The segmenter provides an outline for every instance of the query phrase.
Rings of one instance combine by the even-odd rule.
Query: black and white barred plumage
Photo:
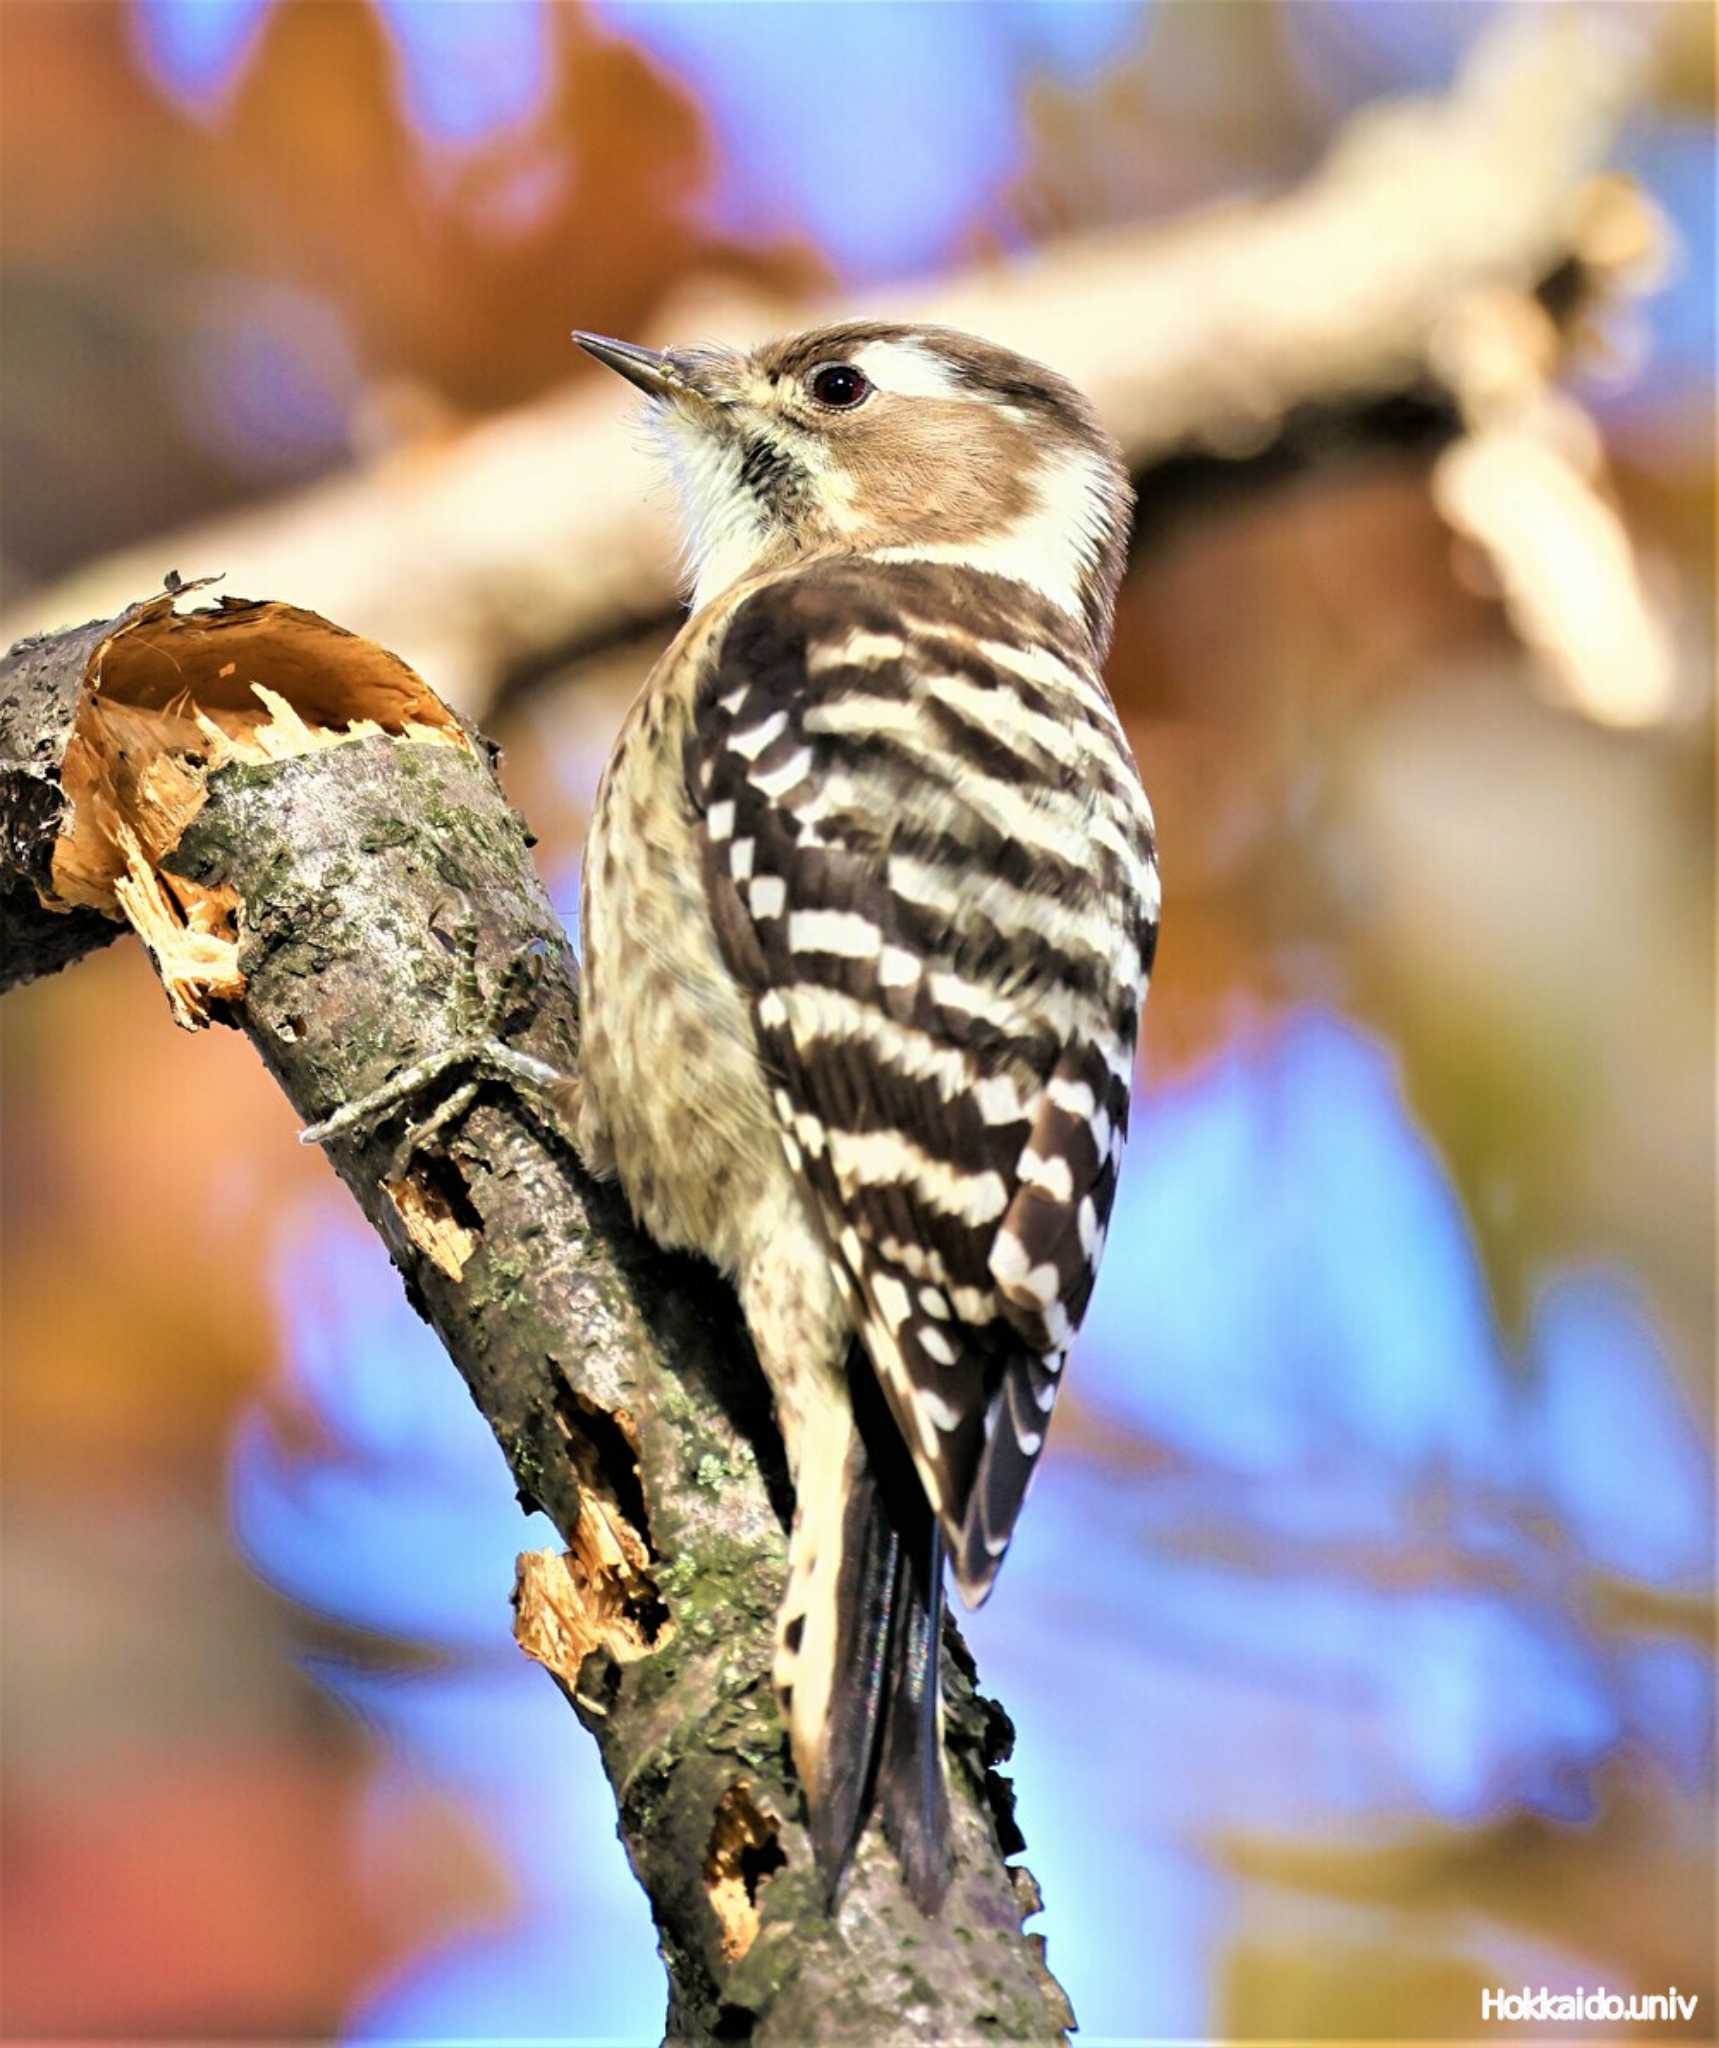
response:
[[[1157,934],[1158,891],[1151,814],[1099,671],[1120,567],[1128,491],[1111,445],[1076,392],[1038,365],[943,330],[851,326],[800,337],[747,358],[676,357],[587,342],[653,394],[687,493],[698,577],[695,615],[635,706],[603,782],[586,863],[582,1150],[617,1173],[642,1221],[664,1242],[699,1248],[734,1275],[783,1426],[797,1498],[776,1670],[819,1857],[834,1888],[875,1792],[920,1902],[934,1910],[947,1877],[935,1626],[944,1544],[969,1604],[988,1593],[1020,1510],[1103,1249],[1126,1128],[1136,1027]]]
[[[950,568],[836,558],[767,584],[738,607],[700,684],[685,758],[688,793],[702,821],[706,883],[724,959],[750,995],[788,1162],[820,1217],[865,1346],[946,1536],[964,1597],[976,1603],[990,1588],[1041,1446],[1066,1352],[1097,1275],[1126,1127],[1135,1032],[1156,930],[1151,841],[1134,763],[1103,688],[1056,610],[1015,582]]]

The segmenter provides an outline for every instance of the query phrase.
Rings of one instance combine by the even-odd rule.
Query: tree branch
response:
[[[538,1107],[455,1069],[418,1105],[422,1143],[405,1146],[402,1119],[335,1139],[326,1148],[497,1435],[526,1504],[544,1508],[568,1548],[521,1558],[516,1627],[523,1647],[551,1670],[598,1743],[618,1801],[621,1837],[656,1915],[669,1974],[672,2039],[875,2043],[892,2038],[1057,2040],[1072,2017],[1021,1918],[1037,1904],[995,1766],[1011,1746],[1007,1717],[974,1691],[972,1667],[952,1630],[946,1644],[957,1876],[940,1922],[919,1917],[876,1830],[863,1842],[836,1919],[825,1916],[768,1674],[783,1575],[785,1482],[764,1391],[730,1292],[707,1267],[661,1254],[635,1231],[617,1194],[592,1185]],[[229,1022],[244,1031],[307,1124],[465,1038],[487,1005],[514,1044],[565,1070],[577,1057],[576,967],[484,746],[401,661],[307,611],[235,600],[183,615],[164,594],[111,620],[15,648],[0,671],[0,884],[6,905],[5,984],[32,979],[130,925],[144,938],[180,1023]]]

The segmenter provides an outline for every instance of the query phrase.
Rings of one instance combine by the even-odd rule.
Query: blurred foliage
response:
[[[570,374],[569,319],[618,333],[636,332],[665,288],[694,265],[794,288],[820,275],[812,252],[713,243],[696,216],[713,164],[697,107],[632,48],[574,7],[547,9],[551,69],[531,120],[470,150],[426,149],[402,116],[396,46],[379,11],[351,0],[275,6],[262,17],[255,48],[220,105],[193,119],[140,79],[132,10],[114,0],[10,0],[0,17],[0,180],[8,196],[0,341],[9,369],[0,406],[0,451],[8,470],[0,543],[10,574],[36,578],[110,545],[342,462],[388,439],[451,427],[459,417],[524,399]],[[320,401],[296,437],[276,409],[296,378]],[[337,340],[281,319],[282,304],[327,311]],[[244,330],[245,302],[270,286],[287,298],[261,296],[262,334]]]

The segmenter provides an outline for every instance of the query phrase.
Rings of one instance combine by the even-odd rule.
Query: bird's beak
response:
[[[574,330],[572,337],[579,346],[596,359],[654,398],[671,401],[688,395],[690,386],[667,355],[633,344],[588,332]]]

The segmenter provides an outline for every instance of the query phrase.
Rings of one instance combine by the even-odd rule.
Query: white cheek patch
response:
[[[1111,486],[1109,466],[1096,454],[1086,449],[1071,449],[1058,459],[1041,467],[1034,479],[1039,501],[1038,509],[1029,518],[1048,530],[1058,530],[1077,539],[1090,561],[1097,558],[1104,535]]]
[[[952,543],[921,542],[877,550],[880,560],[957,563],[1024,583],[1078,619],[1082,616],[1083,579],[1098,560],[1106,533],[1106,515],[1112,489],[1108,467],[1091,451],[1072,449],[1040,465],[1029,477],[1034,500],[1024,514],[986,540]]]
[[[864,344],[848,358],[878,390],[904,397],[939,398],[969,398],[973,395],[962,386],[949,366],[932,350],[913,340],[897,341],[874,341]]]

